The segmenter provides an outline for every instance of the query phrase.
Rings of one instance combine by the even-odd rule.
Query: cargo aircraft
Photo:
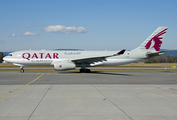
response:
[[[167,31],[168,27],[158,27],[140,46],[130,51],[126,51],[124,48],[123,50],[116,52],[118,51],[69,51],[49,50],[32,50],[18,51],[10,53],[9,55],[4,57],[3,60],[4,60],[15,65],[20,66],[20,70],[23,74],[24,70],[23,67],[26,66],[54,66],[55,71],[56,70],[71,70],[76,68],[77,67],[81,67],[80,72],[90,72],[90,69],[87,69],[87,67],[102,66],[108,66],[121,65],[138,61],[152,57],[164,54],[164,52],[170,52],[168,51],[159,51],[163,41],[163,39]]]

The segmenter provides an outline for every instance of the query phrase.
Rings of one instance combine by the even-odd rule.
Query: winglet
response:
[[[125,49],[122,50],[116,54],[118,55],[125,54],[123,53],[127,50]]]

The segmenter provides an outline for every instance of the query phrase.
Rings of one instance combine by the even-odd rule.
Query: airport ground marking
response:
[[[145,84],[139,82],[133,81],[127,81],[125,82],[129,83],[140,86],[152,88],[155,90],[157,90],[162,91],[166,93],[170,93],[177,94],[177,92],[175,92],[168,90],[157,87],[151,85]]]
[[[16,91],[17,91],[26,86],[34,82],[44,75],[46,73],[43,73],[35,79],[24,85],[18,88],[13,91],[12,91],[9,93],[0,98],[0,100],[13,93]]]
[[[147,118],[156,118],[161,116],[159,115],[151,115],[149,116],[142,116],[140,117]],[[115,118],[111,120],[127,120],[125,119],[129,120],[129,118],[127,117],[123,117],[125,118]],[[133,118],[133,117],[132,116],[132,118]]]
[[[163,74],[173,75],[177,75],[177,73],[160,73]]]
[[[28,73],[31,75],[37,75],[41,74],[50,75],[55,75],[59,73]]]

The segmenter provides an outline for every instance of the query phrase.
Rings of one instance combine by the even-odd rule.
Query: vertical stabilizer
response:
[[[165,35],[168,28],[169,27],[158,27],[144,42],[138,47],[132,51],[138,51],[153,52],[157,52],[159,51],[163,41],[163,39]]]

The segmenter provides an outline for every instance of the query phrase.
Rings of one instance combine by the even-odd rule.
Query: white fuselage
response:
[[[22,66],[39,65],[43,66],[44,65],[54,65],[55,62],[64,61],[71,61],[75,59],[81,58],[85,58],[99,56],[113,54],[117,53],[117,51],[50,51],[46,50],[41,51],[37,50],[29,50],[27,51],[19,51],[10,53],[10,56],[8,56],[4,57],[4,60],[15,65]],[[146,54],[145,52],[141,52],[139,53],[131,51],[128,51],[123,54],[124,55],[109,57],[104,60],[96,62],[91,63],[86,65],[86,67],[94,66],[98,66],[103,65],[103,66],[110,65],[120,65],[130,63],[141,60],[142,59],[147,59]],[[82,66],[80,64],[76,64],[77,68],[78,67]]]

